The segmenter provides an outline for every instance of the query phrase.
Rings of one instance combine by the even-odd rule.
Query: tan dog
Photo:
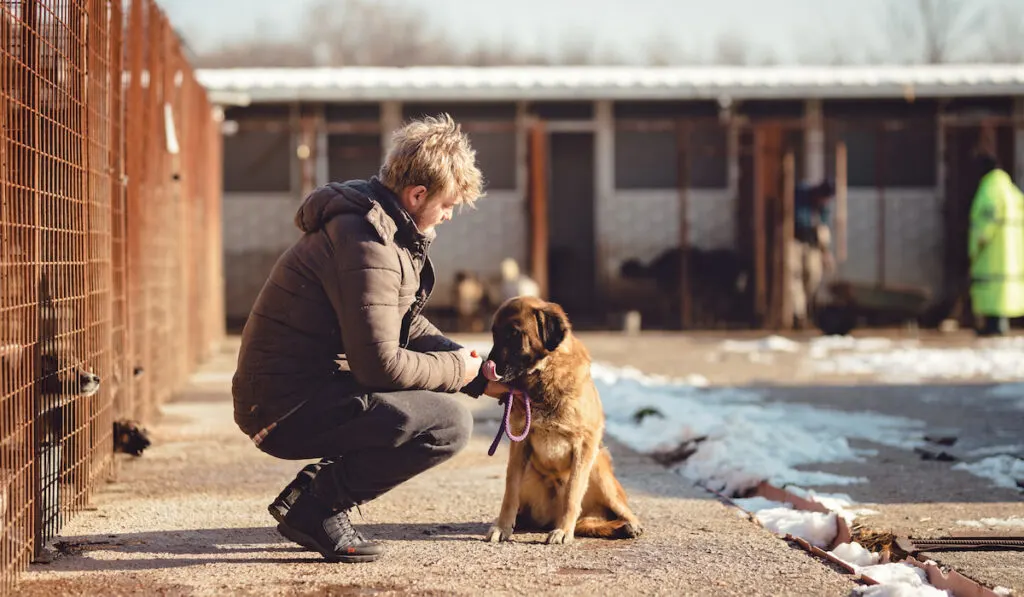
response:
[[[532,402],[532,425],[525,441],[512,443],[506,473],[506,485],[500,514],[488,533],[487,540],[493,542],[509,540],[515,528],[532,528],[549,531],[546,542],[550,544],[570,543],[575,536],[616,539],[638,537],[642,531],[640,523],[627,504],[627,496],[615,477],[609,452],[602,444],[604,417],[601,401],[590,374],[591,359],[588,350],[572,333],[568,318],[560,306],[534,297],[518,297],[506,301],[495,314],[492,327],[493,347],[484,368],[485,375],[527,392]],[[514,433],[519,434],[526,423],[523,402],[516,397],[509,424]]]

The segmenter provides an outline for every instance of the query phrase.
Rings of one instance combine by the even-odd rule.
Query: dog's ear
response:
[[[542,309],[535,311],[540,339],[542,344],[547,351],[554,351],[561,343],[564,339],[568,328],[568,320],[562,311],[556,307],[550,305]]]

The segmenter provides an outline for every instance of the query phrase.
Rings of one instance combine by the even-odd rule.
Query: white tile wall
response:
[[[477,201],[475,209],[463,208],[455,214],[452,220],[437,227],[437,238],[430,250],[430,255],[435,267],[437,279],[429,307],[450,306],[455,274],[460,269],[472,271],[484,277],[498,276],[501,259],[515,257],[524,273],[527,268],[529,238],[528,233],[528,207],[523,196],[514,191],[501,191],[489,190],[487,196]]]
[[[622,262],[635,257],[647,262],[666,249],[678,246],[680,235],[680,200],[678,190],[619,190],[607,201],[599,204],[597,210],[598,235],[597,239],[599,259],[608,277],[615,278]],[[693,189],[688,196],[688,233],[691,244],[707,249],[733,247],[735,242],[735,197],[726,189],[715,190]]]
[[[885,284],[924,286],[937,291],[943,281],[944,233],[941,199],[934,189],[886,189],[884,193],[885,217],[884,227],[885,237]],[[879,282],[878,261],[878,238],[879,233],[878,212],[881,201],[878,190],[873,188],[850,188],[848,192],[848,260],[838,268],[841,276],[852,281],[875,283]]]

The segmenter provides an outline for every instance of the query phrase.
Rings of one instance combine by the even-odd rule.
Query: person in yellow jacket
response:
[[[968,246],[971,279],[970,292],[973,313],[981,325],[977,332],[981,335],[1001,335],[1009,331],[1008,319],[1024,315],[1024,195],[994,158],[986,155],[980,158],[982,176],[971,207]]]

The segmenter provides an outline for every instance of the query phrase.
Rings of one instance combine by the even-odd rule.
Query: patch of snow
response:
[[[837,533],[836,514],[804,511],[783,507],[776,507],[757,511],[755,517],[766,528],[780,535],[790,535],[804,539],[816,547],[825,548],[829,546],[835,538]]]
[[[962,470],[983,478],[989,479],[996,487],[1012,489],[1018,489],[1018,481],[1024,480],[1024,460],[1013,456],[1006,455],[990,456],[974,463],[961,462],[953,466],[952,470]]]
[[[831,354],[821,351],[812,351],[815,369],[822,374],[869,375],[891,383],[912,383],[927,380],[943,380],[980,378],[1007,381],[1024,379],[1024,344],[1017,342],[979,343],[975,346],[954,348],[924,348],[908,344],[895,344],[888,349],[880,349],[881,343],[873,350],[861,350]]]
[[[991,397],[1008,400],[1015,404],[1016,408],[1020,410],[1024,410],[1024,383],[1007,383],[994,386],[987,391],[987,395]]]
[[[762,496],[756,496],[748,498],[737,498],[730,500],[748,513],[755,514],[761,510],[776,508],[793,508],[792,504],[770,500]]]
[[[949,597],[949,592],[938,589],[928,583],[925,571],[909,564],[899,563],[889,563],[860,567],[856,568],[857,572],[875,580],[880,584],[866,587],[858,587],[854,589],[858,595],[876,597]]]
[[[1014,594],[1013,590],[1009,588],[1000,586],[997,586],[992,589],[996,594],[1006,597],[1010,597]]]
[[[720,350],[725,352],[734,353],[751,353],[778,352],[795,353],[801,351],[801,344],[787,338],[777,335],[773,335],[757,340],[725,340],[720,345]]]
[[[857,542],[849,542],[838,545],[834,550],[828,552],[837,558],[856,568],[869,566],[877,564],[880,558],[880,554],[872,552],[865,548]]]
[[[878,511],[866,508],[854,508],[855,503],[849,495],[836,493],[832,494],[815,492],[813,489],[809,490],[796,486],[791,485],[784,488],[790,493],[818,503],[842,517],[850,524],[858,517],[879,514]]]
[[[866,479],[810,470],[797,470],[798,466],[826,463],[862,461],[873,452],[851,448],[849,439],[862,439],[889,446],[910,449],[920,444],[923,421],[868,412],[839,411],[811,405],[765,402],[761,393],[749,389],[717,388],[700,389],[645,375],[634,369],[620,369],[594,362],[592,372],[602,398],[609,434],[638,451],[647,452],[672,449],[684,442],[704,435],[707,439],[695,445],[696,452],[677,467],[684,477],[726,494],[734,494],[766,480],[778,486],[863,483]],[[633,421],[632,415],[642,408],[656,408],[664,417],[645,417],[639,425]]]
[[[872,337],[858,338],[850,336],[820,336],[810,340],[808,344],[809,348],[808,353],[813,358],[826,358],[830,353],[842,351],[865,352],[873,352],[891,349],[895,346],[907,348],[918,346],[919,342],[915,340],[905,340],[897,342],[890,338]]]
[[[1024,517],[1012,516],[1006,519],[990,518],[983,518],[979,520],[960,520],[956,521],[959,525],[977,528],[988,527],[1019,528],[1024,528]]]
[[[1015,445],[1006,445],[990,446],[974,449],[967,452],[967,456],[972,457],[978,457],[994,455],[1005,455],[1020,454],[1024,455],[1024,444],[1017,444]]]

